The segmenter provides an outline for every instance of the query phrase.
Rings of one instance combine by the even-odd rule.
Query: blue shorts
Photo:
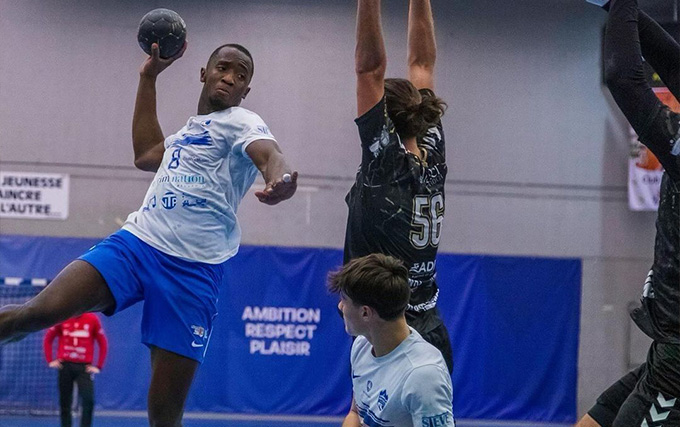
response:
[[[79,258],[95,267],[104,278],[116,302],[115,308],[103,314],[111,315],[145,299],[142,322],[142,342],[148,346],[155,346],[198,361],[202,363],[207,349],[217,311],[219,287],[223,280],[225,264],[211,264],[187,261],[164,253],[150,246],[128,231],[119,230],[92,248]]]

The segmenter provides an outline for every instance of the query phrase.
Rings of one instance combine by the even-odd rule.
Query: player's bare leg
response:
[[[197,361],[153,346],[151,352],[152,376],[148,396],[148,410],[150,427],[180,427],[186,399],[196,371],[199,365]]]
[[[0,343],[21,339],[28,334],[51,326],[83,313],[93,311],[102,311],[115,307],[115,300],[103,278],[96,269],[85,261],[76,260],[63,269],[55,279],[42,291],[36,296],[24,304],[18,305],[7,305],[0,308]]]

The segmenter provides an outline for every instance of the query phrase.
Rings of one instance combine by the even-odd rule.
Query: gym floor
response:
[[[184,427],[285,427],[303,426],[326,427],[339,427],[343,419],[330,417],[301,417],[287,416],[277,417],[273,416],[269,417],[229,414],[186,414],[183,423]],[[93,426],[98,427],[136,427],[148,426],[148,422],[144,413],[138,412],[101,412],[95,412]],[[59,417],[26,417],[10,416],[6,417],[0,416],[0,424],[4,427],[51,427],[59,425]],[[558,424],[465,420],[460,420],[456,422],[457,427],[564,427],[571,426],[571,424]],[[74,425],[78,425],[78,419],[74,417]]]

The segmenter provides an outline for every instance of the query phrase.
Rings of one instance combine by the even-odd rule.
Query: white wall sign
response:
[[[0,217],[30,219],[59,219],[64,220],[68,217],[69,199],[69,174],[34,173],[22,172],[0,172]]]

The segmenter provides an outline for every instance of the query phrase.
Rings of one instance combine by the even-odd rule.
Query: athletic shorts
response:
[[[441,325],[430,331],[421,335],[426,341],[435,347],[440,350],[445,361],[449,372],[451,374],[453,370],[453,360],[451,344],[449,335],[445,325],[442,323]]]
[[[648,354],[647,362],[635,370],[627,374],[608,389],[597,399],[597,404],[587,413],[603,427],[641,427],[680,426],[680,345],[662,343],[654,341]]]
[[[217,311],[218,292],[224,276],[224,263],[215,265],[184,260],[164,253],[150,246],[128,231],[118,230],[79,258],[95,267],[105,280],[115,300],[115,308],[103,314],[110,316],[144,299],[142,326],[142,342],[150,347],[154,346],[192,359],[202,363],[207,349]]]

